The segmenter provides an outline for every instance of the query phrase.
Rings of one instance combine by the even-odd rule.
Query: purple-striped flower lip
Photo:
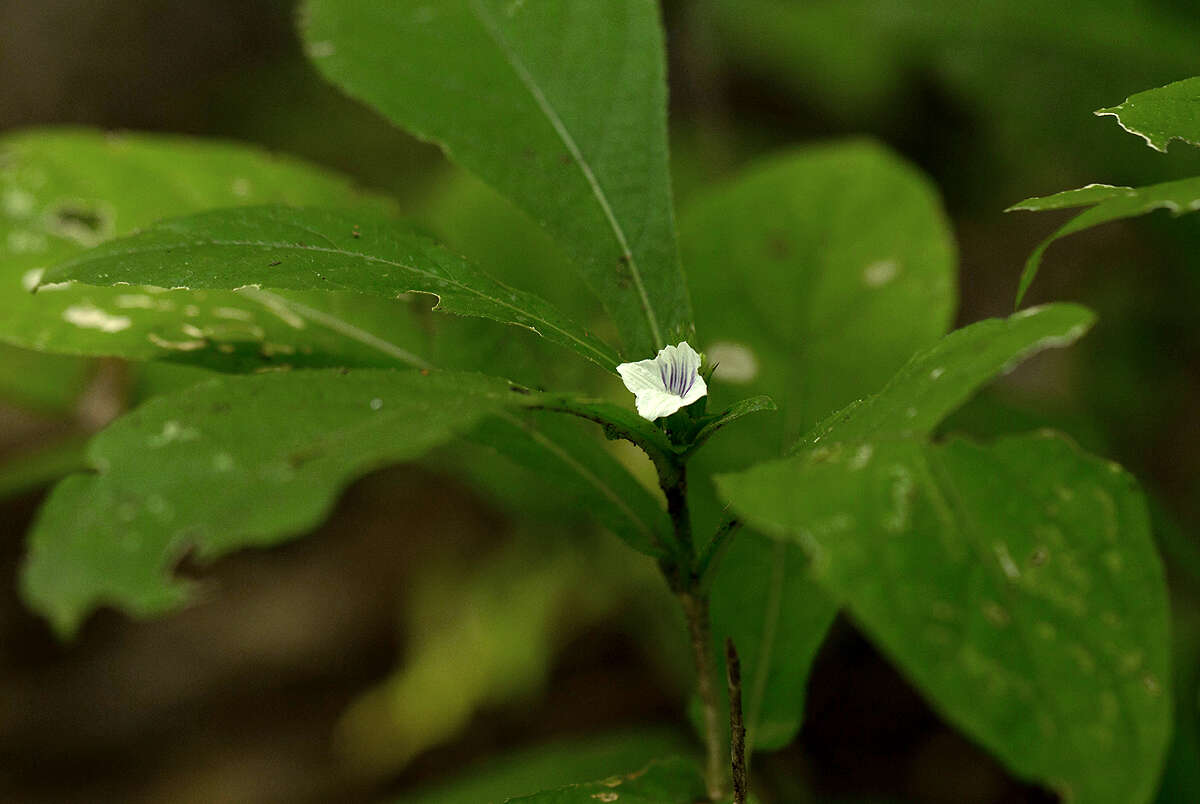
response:
[[[638,414],[650,421],[673,414],[679,409],[695,402],[707,394],[706,383],[699,373],[702,357],[684,340],[677,345],[665,347],[658,352],[656,358],[618,365],[617,370],[627,388],[634,394]]]

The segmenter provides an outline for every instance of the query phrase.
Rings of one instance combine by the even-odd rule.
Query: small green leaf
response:
[[[605,304],[624,338],[626,355],[636,359],[651,356],[657,348],[692,336],[691,307],[676,250],[667,157],[665,61],[658,4],[639,0],[570,0],[554,3],[512,3],[505,0],[448,0],[435,4],[410,0],[308,0],[300,16],[311,58],[325,76],[419,137],[438,143],[450,158],[488,182],[544,226],[576,261],[586,282]]]
[[[838,453],[816,450],[718,479],[722,495],[750,522],[776,538],[800,544],[813,559],[813,574],[948,719],[997,755],[1018,776],[1045,782],[1069,800],[1087,804],[1141,804],[1153,795],[1170,729],[1167,601],[1161,563],[1153,545],[1143,498],[1134,480],[1114,464],[1091,457],[1052,433],[1005,439],[986,447],[959,440],[935,446],[912,441],[867,441]]]
[[[1027,260],[1020,281],[1016,301],[1019,305],[1036,276],[1046,249],[1060,238],[1106,223],[1141,216],[1160,209],[1166,209],[1175,217],[1200,210],[1200,176],[1138,188],[1114,187],[1106,185],[1094,185],[1049,196],[1028,199],[1010,207],[1010,211],[1019,210],[1037,211],[1087,205],[1092,207],[1073,218],[1040,243]]]
[[[1087,332],[1096,317],[1086,309],[1074,304],[1051,304],[1024,310],[1004,319],[988,319],[954,331],[933,346],[913,356],[878,394],[850,405],[821,422],[798,442],[793,452],[839,443],[854,443],[883,438],[919,438],[929,435],[939,423],[987,382],[1038,351],[1070,344]]]
[[[1134,94],[1118,106],[1097,110],[1095,114],[1101,116],[1113,116],[1124,130],[1143,138],[1149,147],[1165,153],[1170,140],[1177,139],[1194,146],[1200,147],[1200,76],[1175,82],[1168,85]]]
[[[677,731],[646,730],[561,741],[518,751],[467,769],[459,778],[442,786],[398,799],[392,804],[500,804],[514,796],[527,795],[551,785],[563,785],[582,778],[607,778],[643,765],[648,757],[683,753],[692,748]]]
[[[492,319],[525,327],[575,351],[611,372],[620,360],[607,345],[564,318],[539,297],[502,285],[421,233],[376,214],[281,207],[254,207],[217,210],[158,223],[135,235],[105,243],[47,271],[42,283],[73,281],[94,285],[135,284],[172,288],[234,290],[251,285],[273,289],[353,292],[395,299],[410,291],[436,295],[440,311]]]
[[[703,424],[693,437],[692,443],[689,449],[694,451],[700,448],[710,438],[726,426],[746,416],[760,412],[773,412],[779,410],[771,398],[767,396],[757,396],[739,401]]]
[[[747,731],[747,752],[781,749],[795,738],[803,719],[807,678],[817,652],[839,608],[809,574],[809,560],[798,545],[768,539],[753,531],[738,533],[721,560],[711,592],[712,629],[717,656],[724,656],[724,638],[733,638],[742,666],[744,719]]]
[[[475,427],[487,413],[532,404],[538,396],[513,392],[508,381],[472,374],[364,370],[347,372],[321,371],[219,377],[175,395],[159,397],[117,420],[91,442],[87,457],[95,473],[73,475],[55,487],[34,525],[22,581],[25,599],[63,634],[73,633],[86,613],[99,604],[112,604],[144,616],[175,608],[187,598],[188,586],[170,577],[172,566],[191,549],[204,561],[242,547],[278,543],[316,525],[325,516],[344,484],[377,467],[415,458],[429,449]]]
[[[705,788],[695,761],[680,759],[670,759],[654,762],[637,772],[624,776],[613,776],[598,782],[571,785],[554,790],[508,800],[513,804],[595,804],[599,802],[619,802],[623,804],[694,804],[705,799]]]
[[[78,286],[47,288],[35,295],[27,292],[42,279],[43,268],[166,216],[194,213],[206,208],[271,203],[335,205],[342,208],[391,210],[391,202],[357,192],[345,179],[309,165],[247,146],[157,135],[108,134],[74,129],[43,129],[17,133],[0,139],[0,340],[29,349],[72,355],[107,355],[139,360],[164,359],[228,371],[243,371],[284,363],[297,366],[390,366],[413,363],[413,344],[421,344],[421,328],[403,304],[361,299],[352,306],[327,293],[294,296],[217,292],[150,292],[138,287],[101,288]],[[372,346],[386,343],[389,355]]]

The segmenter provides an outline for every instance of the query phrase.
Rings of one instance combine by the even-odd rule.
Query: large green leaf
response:
[[[185,601],[189,586],[171,577],[172,566],[191,550],[204,561],[244,546],[272,544],[301,533],[324,518],[341,488],[352,479],[380,465],[416,458],[430,448],[474,427],[487,413],[534,403],[536,395],[513,392],[505,380],[470,374],[365,370],[274,373],[251,376],[222,376],[177,394],[157,398],[119,419],[93,440],[87,456],[94,473],[71,475],[54,489],[34,525],[23,580],[25,598],[63,634],[71,633],[90,609],[107,602],[144,616],[165,611]]]
[[[511,799],[511,804],[595,804],[599,802],[621,802],[625,804],[694,804],[705,799],[705,787],[695,761],[680,759],[672,759],[654,762],[637,772],[624,776],[612,776],[597,782],[570,785],[559,789]]]
[[[400,303],[359,297],[352,305],[339,294],[304,294],[284,299],[285,294],[209,292],[149,292],[140,288],[54,287],[33,295],[28,292],[42,277],[43,269],[115,236],[125,235],[162,217],[196,212],[211,207],[273,203],[332,205],[349,209],[390,208],[389,202],[357,193],[346,180],[311,166],[248,146],[157,135],[108,135],[93,131],[48,129],[16,133],[0,139],[0,285],[0,340],[35,350],[80,355],[111,355],[140,360],[164,359],[231,371],[242,371],[282,363],[300,366],[421,364],[413,346],[422,344],[420,322]]]
[[[836,614],[838,606],[809,575],[809,560],[798,545],[767,539],[752,530],[738,534],[721,561],[711,592],[711,616],[716,656],[723,656],[725,637],[732,638],[741,660],[743,685],[743,715],[746,722],[746,751],[781,749],[795,738],[803,719],[807,678],[814,658]]]
[[[1090,457],[1053,433],[1004,439],[989,447],[958,440],[937,447],[914,440],[871,440],[842,451],[814,450],[719,479],[722,492],[739,512],[774,537],[802,545],[812,558],[814,574],[948,719],[996,754],[1019,776],[1047,783],[1070,801],[1130,804],[1147,801],[1155,789],[1170,729],[1167,602],[1161,564],[1152,542],[1144,502],[1134,480],[1116,465]]]
[[[878,387],[915,351],[930,344],[946,332],[953,319],[955,300],[955,251],[949,226],[935,190],[920,173],[881,147],[868,141],[806,148],[763,160],[730,184],[697,199],[681,215],[681,240],[699,318],[704,322],[702,349],[718,364],[713,385],[742,384],[737,390],[769,394],[784,414],[764,424],[776,435],[798,436],[824,416]]]
[[[102,244],[45,272],[43,283],[74,281],[92,285],[137,284],[168,288],[234,290],[251,285],[273,289],[353,292],[395,299],[410,291],[431,294],[440,299],[436,309],[451,313],[489,318],[529,328],[612,371],[620,360],[608,346],[558,314],[550,305],[536,296],[505,286],[419,232],[376,214],[270,206],[216,210],[158,223],[134,235]]]
[[[1137,188],[1102,185],[1093,185],[1048,196],[1027,199],[1012,206],[1006,211],[1037,211],[1087,206],[1091,208],[1071,219],[1038,245],[1027,261],[1020,279],[1017,297],[1018,306],[1036,276],[1046,249],[1060,238],[1106,223],[1141,216],[1160,209],[1166,209],[1175,217],[1200,210],[1200,176]]]
[[[1175,82],[1162,87],[1134,94],[1117,106],[1098,110],[1094,114],[1115,117],[1119,125],[1128,132],[1142,137],[1151,148],[1165,153],[1170,140],[1177,139],[1200,148],[1200,76]]]
[[[570,784],[574,780],[607,778],[644,765],[648,757],[686,753],[691,747],[678,732],[645,730],[562,741],[526,749],[471,767],[459,778],[442,786],[399,798],[394,804],[500,804],[513,796],[528,795],[548,786]]]
[[[502,0],[449,0],[435,4],[410,0],[308,0],[302,12],[304,34],[316,65],[328,78],[418,136],[439,143],[449,157],[493,185],[547,229],[576,260],[587,283],[605,304],[624,338],[627,356],[640,358],[692,334],[691,308],[677,257],[667,159],[663,34],[657,4],[648,0],[567,0],[555,3],[513,3]]]

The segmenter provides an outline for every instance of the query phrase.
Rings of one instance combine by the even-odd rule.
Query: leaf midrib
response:
[[[469,5],[474,16],[494,43],[564,145],[589,186],[605,217],[627,263],[645,315],[647,319],[656,349],[665,346],[656,316],[650,303],[638,263],[612,207],[590,164],[584,156],[574,138],[532,75],[508,42],[495,20],[479,0],[472,0]]]

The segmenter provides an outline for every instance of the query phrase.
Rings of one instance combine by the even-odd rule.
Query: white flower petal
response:
[[[636,394],[645,391],[655,390],[665,392],[666,388],[662,380],[658,363],[652,359],[631,363],[624,363],[618,366],[617,370],[628,390]]]
[[[661,417],[670,416],[684,406],[683,398],[662,390],[648,390],[638,394],[635,400],[638,414],[644,418],[651,421]]]
[[[620,364],[617,370],[627,388],[635,394],[638,413],[644,418],[652,421],[658,418],[671,415],[682,407],[692,404],[707,394],[706,382],[698,375],[702,357],[685,341],[677,345],[667,346],[660,350],[654,359]]]

